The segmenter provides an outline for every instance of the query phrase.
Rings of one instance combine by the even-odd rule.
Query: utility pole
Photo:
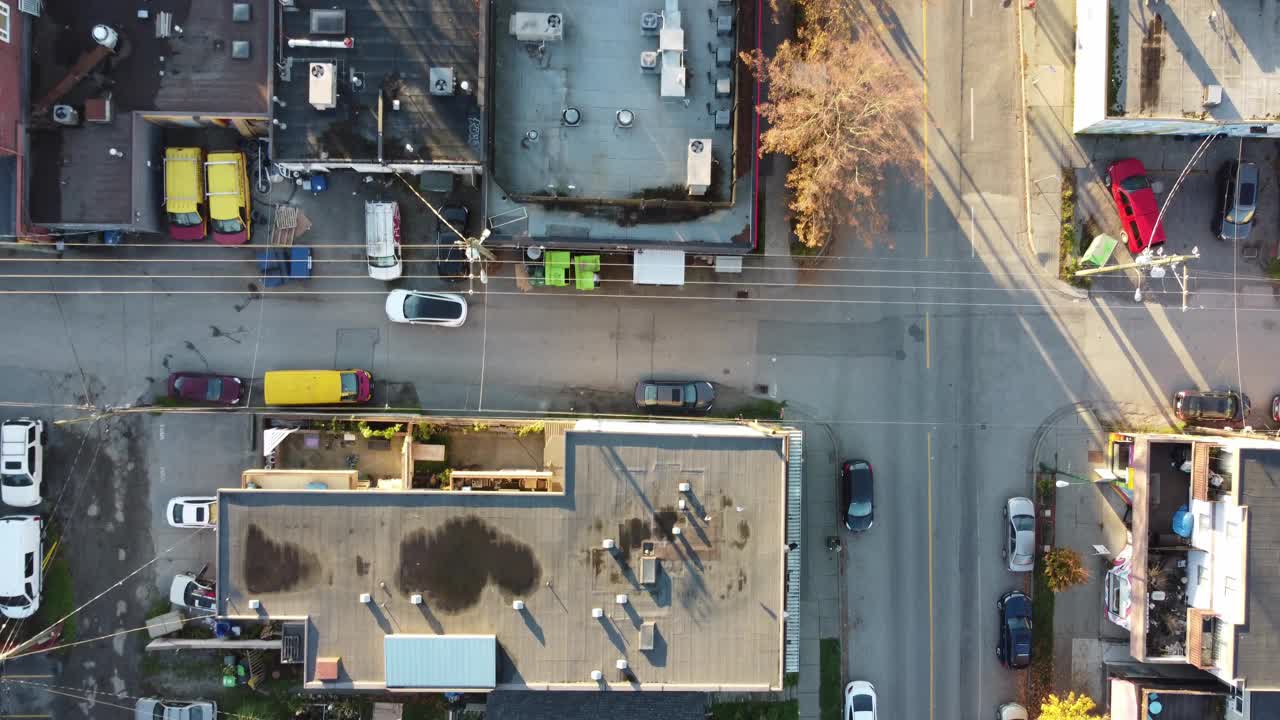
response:
[[[1078,277],[1088,276],[1123,270],[1174,264],[1191,260],[1198,259],[1199,255],[1197,249],[1193,254],[1168,256],[1146,261],[1139,261],[1098,268],[1089,268],[1076,271],[1074,275]]]
[[[1082,277],[1130,269],[1138,269],[1153,268],[1152,275],[1155,279],[1165,276],[1160,266],[1182,264],[1182,275],[1178,276],[1178,268],[1174,267],[1174,278],[1179,281],[1181,287],[1182,311],[1187,311],[1188,281],[1188,273],[1186,261],[1198,259],[1200,254],[1196,246],[1190,255],[1178,255],[1166,256],[1150,259],[1149,252],[1145,250],[1136,258],[1135,262],[1097,268],[1078,270],[1073,274],[1077,277]],[[1141,284],[1135,293],[1135,302],[1141,302]]]

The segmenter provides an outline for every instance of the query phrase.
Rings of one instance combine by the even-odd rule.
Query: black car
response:
[[[845,527],[852,532],[862,532],[869,529],[874,522],[873,491],[873,477],[872,466],[867,460],[853,459],[843,462],[841,472],[841,506],[843,510]]]
[[[647,411],[688,412],[706,412],[710,410],[715,400],[715,388],[709,381],[644,380],[635,385],[635,402],[638,407]]]
[[[1027,668],[1031,661],[1032,615],[1031,599],[1026,594],[1016,590],[1009,590],[997,601],[1000,623],[1000,635],[996,653],[1002,664],[1012,669]]]
[[[1259,171],[1256,164],[1249,162],[1240,163],[1232,161],[1225,164],[1219,172],[1217,194],[1219,202],[1213,221],[1213,229],[1217,237],[1222,240],[1244,240],[1248,238],[1253,224],[1258,201]]]
[[[1189,423],[1202,424],[1228,425],[1242,421],[1250,406],[1248,397],[1234,391],[1206,391],[1186,390],[1176,393],[1173,398],[1174,413],[1177,418]]]
[[[455,243],[459,238],[441,222],[437,222],[435,241],[437,257],[437,273],[443,279],[453,281],[465,279],[469,275],[470,267],[463,248]],[[460,232],[466,235],[469,216],[467,207],[460,205],[445,205],[440,210],[441,216]]]

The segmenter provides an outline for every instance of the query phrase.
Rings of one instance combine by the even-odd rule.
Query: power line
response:
[[[33,643],[34,639],[43,635],[59,624],[64,622],[86,607],[102,597],[111,591],[120,587],[129,579],[177,547],[189,541],[194,537],[203,533],[204,527],[192,531],[181,540],[162,551],[142,565],[120,578],[113,584],[77,607],[39,632],[35,633],[32,638],[27,640],[10,650],[0,653],[0,661],[16,655],[23,649]]]

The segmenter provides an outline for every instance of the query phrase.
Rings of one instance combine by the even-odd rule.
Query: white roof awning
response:
[[[643,249],[635,251],[633,261],[633,283],[641,285],[683,285],[685,281],[685,255],[684,251]]]

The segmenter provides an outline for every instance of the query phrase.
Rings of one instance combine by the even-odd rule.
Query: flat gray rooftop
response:
[[[781,687],[786,463],[782,438],[630,434],[570,431],[565,438],[566,493],[468,494],[362,491],[223,491],[220,496],[218,566],[220,614],[250,617],[249,599],[261,600],[261,611],[273,617],[307,616],[310,622],[305,679],[312,690],[316,657],[341,656],[341,686],[376,690],[384,681],[383,638],[390,633],[491,634],[499,641],[498,687],[539,689],[626,688],[702,690],[764,690]],[[660,566],[653,585],[640,584],[641,559],[647,547]],[[642,624],[655,623],[653,650],[639,649]],[[628,660],[633,677],[624,679],[614,665],[620,657]],[[604,537],[616,540],[614,553],[600,549]],[[426,596],[421,607],[408,602],[414,592]],[[360,604],[359,593],[371,593],[375,604]],[[511,609],[514,598],[527,603],[522,613]],[[605,673],[599,684],[589,678],[593,669]],[[682,496],[677,487],[687,481],[692,491]],[[603,608],[604,618],[592,618],[593,607]],[[616,604],[617,594],[627,594],[628,604]]]
[[[1223,122],[1269,119],[1280,113],[1280,7],[1274,2],[1251,0],[1163,0],[1152,5],[1142,0],[1111,0],[1112,13],[1120,19],[1116,64],[1120,65],[1122,84],[1117,100],[1123,104],[1123,115],[1133,117],[1188,118],[1201,116]],[[1208,85],[1223,86],[1222,104],[1212,108],[1202,107]]]
[[[720,5],[716,0],[679,0],[680,25],[683,29],[687,83],[684,98],[660,96],[660,73],[641,71],[641,52],[658,50],[658,35],[641,33],[641,13],[662,10],[664,0],[621,0],[567,3],[562,0],[497,0],[492,40],[495,54],[494,135],[494,181],[512,195],[566,194],[575,197],[622,199],[645,197],[689,197],[682,192],[687,180],[687,151],[690,139],[710,139],[713,158],[712,187],[707,199],[728,200],[732,171],[733,136],[730,129],[715,129],[714,110],[732,111],[734,97],[717,97],[715,78],[734,74],[736,58],[727,66],[717,66],[715,48],[724,47],[734,56],[736,33],[717,35],[716,17],[734,14],[734,5]],[[563,12],[563,40],[545,42],[540,52],[509,33],[510,18],[514,12]],[[562,125],[562,111],[571,107],[582,113],[579,126]],[[625,108],[635,115],[631,128],[618,128],[615,114]],[[530,130],[539,133],[536,142],[528,141]]]

